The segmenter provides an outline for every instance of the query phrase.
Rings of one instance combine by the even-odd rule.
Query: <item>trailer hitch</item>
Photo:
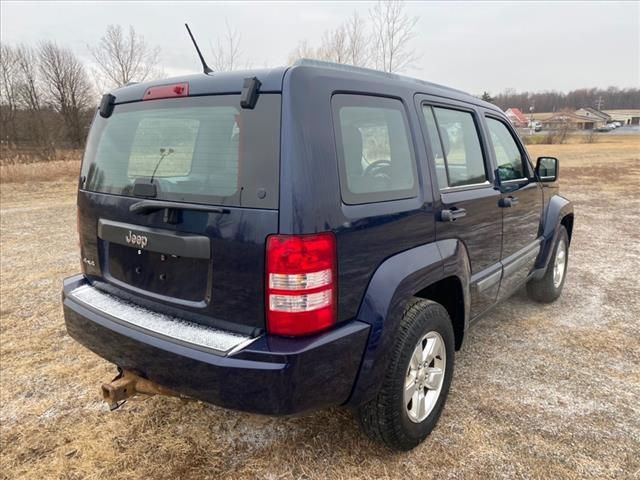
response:
[[[102,397],[112,411],[121,406],[127,399],[139,394],[172,396],[184,399],[189,399],[189,397],[162,386],[142,377],[131,371],[118,368],[118,375],[109,383],[105,383],[101,385]]]

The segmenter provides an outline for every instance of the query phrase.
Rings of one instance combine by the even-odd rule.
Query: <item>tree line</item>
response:
[[[71,147],[80,147],[83,143],[90,109],[93,105],[92,88],[85,67],[72,51],[51,41],[45,41],[34,47],[23,45],[18,46],[0,45],[0,72],[2,83],[0,109],[3,147],[14,147],[20,144],[29,144],[35,146],[39,157],[47,159],[55,156],[55,148],[64,138],[64,144]]]
[[[51,40],[42,41],[35,45],[11,45],[3,42],[0,46],[0,139],[2,146],[2,158],[11,157],[11,153],[27,149],[28,156],[36,160],[46,160],[55,159],[59,149],[80,148],[84,146],[89,125],[102,91],[124,85],[132,81],[141,81],[163,75],[157,68],[159,61],[159,49],[148,45],[131,26],[127,32],[120,25],[110,25],[97,45],[87,47],[94,61],[93,66],[89,67],[70,49]]]
[[[143,81],[164,76],[158,66],[160,62],[160,48],[148,44],[131,26],[128,30],[118,25],[110,25],[97,44],[86,46],[92,58],[91,66],[86,65],[72,50],[51,40],[42,41],[35,45],[12,45],[2,42],[0,56],[0,140],[2,148],[0,159],[11,157],[11,153],[26,151],[25,156],[38,160],[55,159],[60,149],[82,148],[101,92],[136,81]],[[416,56],[411,44],[418,18],[407,15],[403,0],[381,0],[371,8],[366,19],[355,12],[342,24],[325,32],[318,46],[313,46],[307,41],[302,41],[290,55],[291,62],[304,57],[375,68],[389,72],[401,71],[411,65]],[[212,64],[215,71],[227,71],[237,69],[242,63],[241,35],[226,22],[226,31],[210,45]]]
[[[610,87],[606,89],[594,88],[577,89],[565,93],[556,91],[534,92],[517,92],[512,89],[508,89],[492,97],[488,92],[484,92],[481,98],[494,104],[504,110],[511,108],[518,108],[527,114],[532,107],[534,112],[552,112],[566,110],[574,110],[584,107],[590,107],[602,110],[625,109],[640,109],[640,88],[624,88]]]
[[[102,92],[136,81],[143,81],[165,76],[160,67],[160,48],[149,44],[131,27],[126,29],[119,25],[110,25],[96,45],[86,45],[93,61],[88,66],[70,49],[49,39],[34,45],[0,43],[0,160],[10,157],[12,152],[27,151],[27,156],[36,160],[55,159],[59,149],[83,148],[90,122]],[[414,43],[415,31],[419,18],[408,14],[403,0],[380,0],[363,15],[355,10],[340,24],[327,30],[316,42],[301,40],[288,55],[291,63],[303,57],[377,69],[386,72],[403,72],[413,66],[419,57]],[[511,88],[492,97],[487,91],[481,97],[504,109],[515,107],[527,112],[533,107],[536,112],[563,110],[589,106],[603,109],[640,108],[640,88],[619,89],[611,87],[607,89],[582,89],[569,92],[517,92]],[[227,71],[250,66],[250,61],[243,57],[242,38],[227,22],[225,32],[210,45],[210,58],[215,71]]]

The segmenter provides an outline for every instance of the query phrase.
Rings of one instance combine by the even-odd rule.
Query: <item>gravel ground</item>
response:
[[[71,340],[65,332],[60,303],[61,279],[79,270],[75,222],[74,181],[2,185],[1,198],[0,432],[1,436],[0,478],[144,478],[165,479],[188,478],[233,479],[320,478],[324,479],[377,478],[640,478],[640,288],[637,280],[640,269],[640,137],[615,143],[529,147],[535,153],[560,155],[563,192],[575,202],[576,218],[567,281],[563,295],[554,305],[542,306],[531,303],[522,291],[474,324],[457,359],[452,391],[438,426],[424,444],[409,453],[394,454],[364,438],[349,411],[335,409],[295,418],[268,418],[229,411],[201,403],[160,397],[132,400],[113,413],[100,401],[99,384],[113,376],[115,368]]]

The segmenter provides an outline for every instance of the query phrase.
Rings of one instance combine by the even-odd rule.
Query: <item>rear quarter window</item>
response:
[[[339,94],[332,97],[332,105],[340,178],[341,193],[343,201],[348,204],[358,204],[409,198],[417,196],[416,167],[406,112],[401,101],[385,97]]]

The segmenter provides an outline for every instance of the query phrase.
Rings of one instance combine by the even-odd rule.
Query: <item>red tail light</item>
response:
[[[325,330],[336,322],[337,289],[336,248],[335,237],[331,232],[311,235],[274,235],[267,238],[266,273],[266,294],[267,328],[269,333],[286,336],[302,336]]]

